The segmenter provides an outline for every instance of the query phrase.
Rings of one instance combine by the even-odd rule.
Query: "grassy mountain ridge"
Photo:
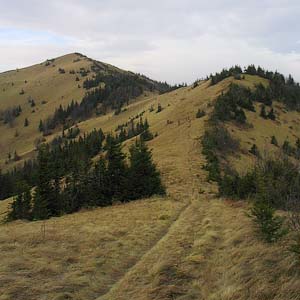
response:
[[[143,97],[165,91],[170,87],[167,84],[154,81],[144,76],[125,71],[111,65],[96,61],[77,53],[73,53],[58,58],[47,60],[45,62],[30,67],[7,72],[0,74],[0,120],[0,133],[2,137],[0,147],[1,152],[0,161],[0,167],[3,169],[10,168],[33,156],[37,139],[43,137],[39,131],[40,120],[43,121],[53,117],[56,110],[60,107],[65,108],[74,101],[80,104],[82,100],[86,98],[87,93],[91,93],[97,87],[104,88],[102,80],[111,82],[118,81],[113,88],[111,97],[106,96],[106,103],[108,110],[116,108],[114,106],[123,104],[112,104],[124,93],[128,93],[123,98],[122,102],[133,100],[133,98]],[[47,132],[46,140],[50,141],[57,135],[57,131],[61,131],[62,124],[53,130]],[[8,159],[9,152],[13,157],[15,150],[20,158],[20,161],[11,160],[7,166],[5,163]],[[129,81],[138,83],[136,87],[132,86],[132,91],[127,92],[123,85],[129,85]],[[94,83],[93,88],[85,87],[85,83],[89,80]],[[94,116],[94,109],[89,117]]]
[[[223,123],[228,130],[232,137],[239,141],[239,149],[235,149],[234,153],[227,157],[229,164],[240,173],[244,173],[247,168],[252,167],[257,159],[256,156],[249,152],[254,144],[256,145],[262,155],[265,153],[278,153],[286,141],[295,149],[297,141],[300,137],[300,117],[298,109],[291,109],[283,102],[276,98],[272,100],[270,104],[266,105],[258,98],[254,98],[253,105],[253,109],[243,109],[245,116],[245,121],[242,123],[237,120],[225,120]],[[219,85],[223,86],[223,90],[222,94],[226,94],[232,84],[238,86],[248,88],[254,92],[258,86],[262,85],[268,88],[270,84],[268,79],[255,75],[255,76],[245,74],[243,80],[234,78],[233,75],[219,82]],[[262,116],[262,108],[267,112],[274,111],[274,119],[267,116]],[[272,137],[275,137],[276,145],[272,144]]]
[[[153,150],[153,157],[161,173],[169,195],[165,198],[155,197],[122,205],[94,209],[45,221],[31,222],[18,221],[0,226],[0,252],[3,258],[0,271],[4,276],[0,277],[0,299],[26,299],[30,298],[61,299],[183,299],[187,300],[198,299],[297,299],[300,285],[299,267],[293,255],[287,250],[286,239],[270,246],[259,239],[251,222],[245,214],[248,210],[248,203],[228,200],[219,201],[216,183],[207,181],[206,159],[202,152],[201,140],[207,128],[217,98],[228,91],[232,82],[253,89],[257,83],[269,84],[267,80],[255,75],[245,75],[245,79],[236,79],[231,76],[213,85],[208,81],[199,82],[197,87],[185,87],[160,95],[151,95],[124,106],[124,111],[116,115],[112,112],[85,120],[77,124],[82,132],[88,132],[96,128],[102,128],[104,132],[114,132],[117,127],[142,113],[149,123],[151,132],[159,134],[147,143]],[[234,121],[227,121],[223,124],[240,143],[240,150],[228,158],[230,164],[241,172],[253,164],[255,157],[248,151],[254,142],[260,150],[270,145],[269,136],[276,135],[280,146],[287,137],[294,142],[298,134],[298,112],[286,110],[281,102],[274,102],[276,120],[265,119],[260,116],[260,103],[255,103],[255,112],[245,111],[247,124],[240,124]],[[0,212],[4,214],[11,199],[0,202]],[[196,119],[197,110],[203,110],[205,115]],[[125,151],[133,141],[132,139],[124,143]],[[157,113],[158,103],[163,108]]]

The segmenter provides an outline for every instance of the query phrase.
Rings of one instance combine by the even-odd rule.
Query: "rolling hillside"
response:
[[[1,136],[0,149],[0,169],[12,168],[15,164],[20,165],[26,159],[33,157],[37,140],[43,138],[39,128],[40,120],[44,121],[53,115],[55,111],[60,105],[64,108],[68,106],[73,101],[80,103],[87,92],[93,90],[93,88],[84,88],[84,82],[88,79],[93,80],[97,74],[104,76],[115,78],[124,77],[125,79],[132,78],[136,81],[140,80],[139,86],[142,86],[143,90],[139,97],[142,98],[151,94],[156,94],[162,91],[159,87],[165,86],[149,79],[104,63],[93,60],[80,54],[75,53],[66,55],[58,58],[47,60],[40,64],[26,68],[6,72],[0,74],[0,116],[2,116],[0,123],[0,132]],[[46,134],[45,140],[50,141],[59,134],[61,134],[62,126]],[[3,118],[11,112],[11,109],[21,107],[21,113],[16,117],[10,118],[5,122]],[[16,151],[20,159],[16,162],[12,159],[7,166],[8,154],[14,155]],[[24,127],[26,118],[28,121],[28,126]],[[147,87],[152,86],[151,91]],[[101,86],[101,82],[96,85]],[[131,100],[135,100],[133,96]]]
[[[78,87],[78,82],[75,81],[78,75],[74,74],[69,74],[69,71],[74,69],[78,71],[82,68],[89,70],[92,64],[87,58],[81,58],[74,54],[70,54],[60,58],[31,67],[19,70],[11,71],[0,74],[0,110],[5,110],[15,106],[21,106],[22,112],[20,116],[16,118],[12,126],[1,124],[0,129],[2,138],[1,141],[1,161],[2,169],[8,154],[16,151],[22,157],[29,157],[29,153],[34,149],[34,142],[40,135],[38,128],[40,119],[44,119],[53,113],[56,107],[69,104],[72,99],[79,100],[84,96],[84,90]],[[26,117],[29,122],[29,126],[25,128],[23,123]],[[36,105],[34,107],[27,101],[33,98]],[[58,70],[59,68],[67,70],[65,74],[60,74]],[[24,95],[19,94],[23,89]],[[17,131],[19,136],[15,137]]]
[[[258,82],[268,86],[268,80],[252,75],[239,80],[229,77],[213,85],[209,81],[200,81],[197,85],[185,87],[160,95],[148,94],[130,103],[117,115],[112,111],[103,116],[96,116],[78,123],[81,133],[101,128],[105,132],[114,132],[118,126],[141,114],[148,120],[151,132],[158,134],[148,143],[167,190],[167,197],[154,197],[120,205],[81,211],[77,213],[47,220],[33,222],[17,221],[0,225],[0,250],[2,261],[0,268],[0,299],[86,299],[125,299],[179,299],[183,300],[202,299],[208,300],[227,299],[299,299],[300,280],[298,263],[288,250],[285,239],[273,244],[267,244],[257,237],[252,221],[245,215],[249,206],[247,202],[218,198],[216,182],[207,181],[206,158],[203,154],[201,139],[210,125],[208,121],[213,110],[216,98],[227,91],[232,83],[253,88]],[[225,126],[240,143],[240,150],[227,159],[230,165],[242,173],[255,162],[255,158],[248,150],[255,143],[260,150],[277,150],[270,143],[270,136],[275,135],[280,145],[287,139],[294,143],[299,134],[299,113],[287,111],[281,103],[275,101],[276,121],[259,117],[259,103],[255,112],[246,112],[248,125],[242,125],[232,122],[225,122]],[[32,142],[40,133],[35,130],[25,138],[22,116],[15,125],[20,127],[20,142],[29,143],[18,146],[18,140],[11,139],[10,147],[16,147],[21,154],[33,150]],[[72,78],[69,83],[75,94],[63,95],[69,90],[64,88],[59,95],[64,97],[65,104],[74,97],[83,96]],[[11,199],[0,202],[0,212],[4,218]],[[3,137],[8,132],[13,135],[15,130],[2,126]],[[73,65],[74,55],[61,58]],[[200,109],[206,113],[202,118],[196,118],[196,112]],[[134,142],[134,138],[124,142],[124,149]],[[25,105],[20,95],[14,95],[19,99],[16,105]],[[24,77],[19,77],[19,88],[23,88]],[[79,63],[89,64],[90,60],[83,58]],[[12,73],[16,77],[27,70]],[[52,76],[70,76],[56,73]],[[37,125],[41,116],[35,118]],[[45,67],[36,65],[37,70]],[[55,91],[55,84],[49,79]],[[36,105],[42,111],[44,106]],[[60,99],[50,110],[60,103]],[[158,104],[162,109],[158,113]],[[68,63],[63,67],[68,70]],[[28,116],[31,109],[27,108]]]

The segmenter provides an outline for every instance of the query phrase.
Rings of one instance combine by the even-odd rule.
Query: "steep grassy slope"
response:
[[[261,117],[260,114],[262,104],[258,102],[254,102],[255,112],[244,110],[246,115],[247,120],[245,125],[238,124],[237,122],[226,122],[225,125],[229,130],[230,134],[240,142],[240,149],[234,153],[234,155],[228,158],[230,165],[240,173],[244,173],[248,168],[253,166],[256,160],[255,156],[248,152],[253,144],[256,144],[261,155],[273,153],[278,153],[285,141],[289,141],[290,145],[294,146],[298,138],[300,138],[300,114],[295,110],[290,110],[282,103],[274,100],[272,106],[274,110],[276,118],[275,120],[266,119]],[[230,83],[233,83],[249,87],[253,89],[256,84],[261,83],[266,86],[268,85],[268,80],[257,76],[245,75],[245,80],[236,80],[232,77],[226,79],[217,84],[220,86],[226,91]],[[277,147],[271,143],[272,136],[275,136],[278,143]],[[266,106],[266,110],[269,111],[270,107]]]
[[[256,112],[247,112],[247,121],[254,126],[249,128],[244,128],[230,124],[229,127],[234,136],[240,140],[241,144],[241,156],[232,159],[233,164],[237,170],[242,171],[246,167],[254,163],[255,157],[248,152],[253,144],[257,145],[261,154],[273,152],[273,153],[278,152],[279,147],[283,145],[284,141],[289,141],[290,144],[294,146],[297,140],[300,136],[300,114],[295,111],[287,111],[282,103],[275,102],[273,105],[276,115],[276,121],[266,120],[259,116],[260,109],[260,105],[256,103]],[[278,146],[271,145],[271,136],[275,136],[278,142]]]
[[[34,149],[34,141],[41,135],[38,129],[39,121],[51,115],[60,104],[66,105],[72,101],[72,99],[80,101],[85,92],[82,88],[78,88],[78,84],[81,84],[83,79],[79,74],[69,74],[70,70],[79,71],[81,67],[89,71],[93,63],[86,58],[75,54],[71,54],[56,59],[47,66],[47,62],[27,68],[8,72],[0,74],[0,110],[4,110],[14,106],[20,105],[22,109],[21,115],[16,118],[13,126],[1,124],[0,127],[1,140],[0,149],[1,152],[0,163],[3,167],[4,162],[9,152],[13,153],[16,150],[20,156],[24,157]],[[30,97],[35,100],[36,106],[32,108],[28,100]],[[29,126],[24,128],[24,121],[27,117],[29,121]],[[59,68],[64,69],[64,74],[59,73]],[[75,79],[77,76],[81,79],[78,83]],[[25,93],[20,95],[22,88]],[[16,138],[16,131],[19,133]]]
[[[73,100],[80,103],[87,90],[83,88],[83,82],[87,79],[92,79],[98,72],[115,77],[119,75],[125,75],[129,77],[137,76],[135,74],[122,70],[110,65],[98,62],[79,54],[70,54],[50,60],[34,66],[18,70],[6,72],[0,74],[0,113],[13,107],[21,106],[22,112],[11,124],[4,124],[0,120],[0,133],[1,137],[0,148],[0,168],[12,168],[16,163],[12,161],[8,165],[4,165],[9,153],[13,155],[15,150],[21,159],[17,164],[21,164],[25,159],[33,157],[35,146],[35,141],[43,136],[38,129],[40,120],[44,120],[48,117],[53,115],[55,110],[61,105],[65,108]],[[156,82],[138,75],[137,77],[151,84],[157,84]],[[46,137],[47,141],[52,140],[59,132],[55,132],[51,135]],[[141,97],[152,93],[145,89]],[[29,126],[23,127],[26,117],[29,122]],[[31,105],[30,99],[35,101],[35,107]],[[154,87],[152,95],[159,91]]]
[[[129,105],[126,111],[117,116],[110,114],[88,120],[79,124],[82,132],[101,127],[106,132],[114,131],[117,126],[143,111],[149,122],[151,131],[159,135],[148,143],[153,150],[154,159],[161,171],[163,180],[167,187],[168,197],[148,199],[118,206],[95,209],[45,221],[28,223],[19,221],[0,226],[0,252],[2,259],[0,270],[0,299],[141,299],[179,299],[183,300],[202,299],[299,299],[300,278],[299,267],[283,241],[275,245],[267,245],[257,238],[251,222],[245,214],[247,204],[216,199],[216,186],[206,181],[206,173],[202,168],[206,161],[201,152],[200,139],[204,132],[208,116],[199,119],[195,117],[198,108],[211,112],[213,100],[234,80],[229,78],[214,86],[204,82],[194,89],[187,87],[160,96],[150,97]],[[244,148],[248,150],[248,142],[254,140],[260,147],[264,147],[264,138],[272,134],[279,135],[280,125],[269,120],[262,120],[253,113],[252,120],[254,128],[244,129],[228,125],[240,139]],[[281,112],[280,123],[287,121],[282,130],[283,138],[288,134],[291,138],[298,133],[292,122],[298,118],[298,114]],[[251,163],[252,157],[247,150],[240,154],[243,160],[232,159],[237,166],[245,166],[245,161]],[[251,86],[261,79],[247,75],[245,80],[238,82]],[[0,202],[0,212],[5,213],[10,200]],[[159,102],[164,109],[159,113],[148,110],[152,105],[155,109]],[[294,127],[288,131],[284,130],[290,126]],[[125,147],[132,142],[128,141]]]

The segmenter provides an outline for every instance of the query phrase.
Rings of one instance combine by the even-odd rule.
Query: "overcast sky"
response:
[[[49,1],[33,0],[0,0],[0,72],[41,62],[45,59],[62,55],[71,52],[80,52],[92,58],[113,64],[125,69],[145,74],[155,79],[171,82],[191,82],[196,79],[235,64],[243,66],[253,63],[273,70],[277,70],[287,75],[290,73],[300,82],[300,0],[254,0],[250,1],[232,0],[180,0],[53,0]]]

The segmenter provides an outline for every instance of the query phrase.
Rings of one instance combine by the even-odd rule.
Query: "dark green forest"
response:
[[[105,206],[111,205],[116,202],[125,202],[155,195],[165,195],[165,190],[161,182],[160,175],[153,162],[151,153],[142,138],[138,140],[131,146],[128,162],[122,150],[121,144],[115,137],[108,135],[105,140],[101,131],[95,131],[78,142],[69,142],[63,146],[59,145],[52,147],[48,144],[42,145],[39,149],[35,172],[34,193],[28,184],[22,180],[17,183],[17,195],[12,204],[11,210],[8,216],[8,220],[22,219],[33,220],[38,220],[75,212],[83,208]],[[100,157],[94,165],[91,158],[100,153]]]
[[[80,102],[73,101],[66,107],[59,106],[55,111],[53,115],[45,120],[40,120],[39,130],[45,135],[49,135],[57,127],[62,125],[64,129],[72,126],[77,122],[84,120],[90,117],[94,114],[99,115],[103,115],[112,110],[115,110],[118,114],[124,105],[128,105],[130,100],[137,98],[146,91],[152,92],[156,92],[160,94],[168,92],[181,87],[186,86],[186,84],[172,86],[168,84],[151,80],[145,76],[128,72],[114,72],[106,70],[105,72],[99,67],[94,66],[93,70],[97,73],[93,78],[87,78],[83,83],[83,87],[86,91],[85,95]]]

